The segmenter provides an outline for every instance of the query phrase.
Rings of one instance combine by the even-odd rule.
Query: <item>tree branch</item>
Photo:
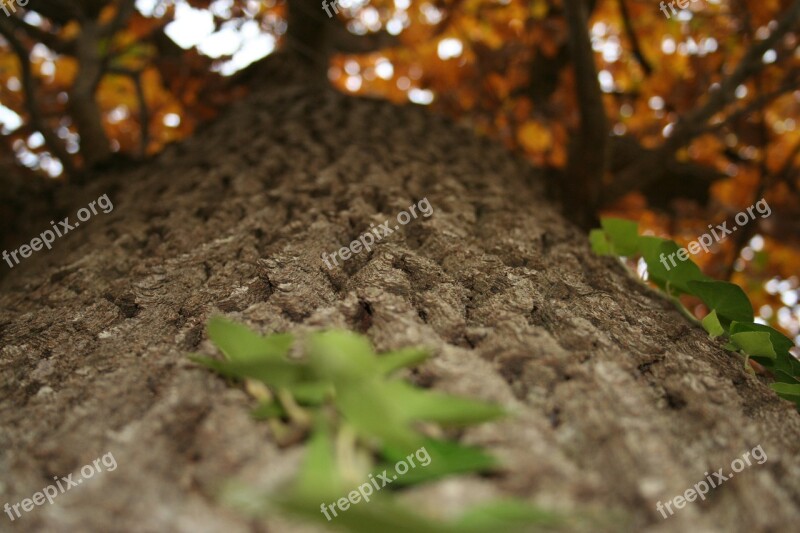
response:
[[[77,5],[70,0],[30,0],[26,8],[32,11],[34,11],[63,26],[73,20],[83,21],[85,17],[83,13]]]
[[[74,53],[74,39],[67,41],[62,40],[52,33],[51,33],[28,23],[15,15],[7,17],[13,25],[18,29],[23,31],[30,39],[43,44],[52,50],[60,54],[70,55]]]
[[[620,11],[624,23],[626,34],[631,43],[632,52],[637,61],[640,65],[647,76],[651,75],[654,70],[644,55],[641,49],[638,38],[635,33],[625,0],[619,0]]]
[[[149,144],[149,111],[147,107],[143,86],[141,78],[142,71],[134,71],[118,67],[111,67],[106,69],[106,73],[128,76],[134,83],[139,104],[140,140],[140,157],[145,158],[147,154],[147,148]]]
[[[753,204],[759,201],[763,196],[769,185],[770,178],[777,178],[777,175],[770,175],[767,163],[767,154],[769,146],[769,132],[766,120],[766,115],[763,109],[759,113],[759,143],[761,148],[761,152],[758,163],[758,170],[760,175],[760,179],[753,198]],[[736,262],[745,246],[755,234],[757,229],[757,224],[749,224],[742,228],[740,232],[734,238],[734,245],[732,258],[727,267],[724,278],[730,280],[735,271]],[[757,92],[761,92],[761,84],[758,78],[755,82]],[[747,24],[750,31],[749,14]]]
[[[800,0],[796,0],[786,11],[775,29],[769,37],[751,46],[732,73],[721,81],[719,86],[710,90],[709,95],[704,104],[682,117],[676,124],[672,134],[666,141],[663,147],[664,151],[671,154],[686,145],[702,130],[704,124],[717,113],[721,111],[730,103],[735,100],[735,89],[749,78],[763,69],[764,65],[762,58],[765,52],[774,47],[784,35],[800,22]]]
[[[685,146],[699,135],[708,131],[707,121],[735,100],[735,91],[737,87],[762,70],[764,66],[762,59],[765,52],[774,47],[785,34],[800,23],[800,0],[794,0],[793,4],[786,10],[774,30],[768,38],[752,45],[747,51],[732,73],[721,81],[718,87],[712,91],[704,103],[679,119],[668,139],[650,155],[632,163],[615,176],[614,184],[604,191],[604,201],[608,203],[633,190],[639,190],[664,178],[664,170],[679,149]]]
[[[117,7],[117,11],[113,19],[106,24],[101,26],[98,31],[98,36],[101,38],[111,37],[127,24],[127,22],[135,11],[135,0],[120,0]]]
[[[794,166],[794,160],[800,153],[800,141],[798,141],[790,153],[781,169],[776,174],[778,181],[786,181],[797,193],[797,186],[795,182],[791,181],[792,176],[791,172]]]
[[[564,184],[564,204],[575,213],[585,213],[587,219],[578,222],[584,225],[591,224],[599,203],[601,186],[606,164],[606,154],[608,142],[608,127],[592,49],[588,31],[588,19],[585,4],[580,0],[565,0],[564,4],[565,14],[569,28],[569,44],[575,72],[576,87],[580,117],[580,126],[578,138],[569,157],[568,169],[568,178]]]
[[[33,127],[43,135],[47,147],[61,162],[67,174],[74,177],[76,173],[71,157],[56,134],[48,128],[42,116],[40,107],[36,97],[38,83],[32,71],[28,51],[15,35],[13,25],[6,19],[0,16],[0,33],[7,41],[20,62],[23,89],[25,96],[25,104]]]
[[[307,63],[327,77],[328,59],[331,53],[336,52],[357,54],[370,52],[399,44],[397,38],[385,31],[360,36],[351,34],[336,16],[327,16],[320,6],[318,0],[288,0],[288,31],[286,41],[289,47],[301,54]]]
[[[725,119],[718,123],[712,124],[707,124],[703,127],[697,130],[695,137],[710,132],[717,131],[722,128],[751,113],[759,110],[779,97],[789,92],[795,91],[800,84],[800,68],[793,68],[778,89],[767,93],[762,94],[743,107],[730,113]]]
[[[81,26],[81,32],[77,39],[76,55],[78,63],[78,71],[73,84],[69,91],[69,99],[70,113],[80,136],[81,153],[88,168],[110,157],[111,153],[108,139],[103,125],[102,116],[95,97],[96,88],[103,74],[104,62],[100,52],[98,31],[99,27],[95,21],[86,19]]]

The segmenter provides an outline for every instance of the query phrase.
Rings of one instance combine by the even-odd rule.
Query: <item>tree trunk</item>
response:
[[[4,531],[299,531],[274,517],[267,529],[223,507],[214,495],[229,478],[268,488],[294,473],[303,447],[278,448],[266,425],[250,419],[246,393],[187,360],[187,351],[210,351],[203,327],[210,314],[223,313],[268,332],[340,327],[366,333],[381,350],[424,344],[435,354],[414,377],[433,388],[501,402],[518,413],[510,419],[465,430],[464,442],[485,445],[509,464],[507,473],[490,477],[468,476],[413,489],[404,496],[418,507],[446,514],[475,501],[511,495],[565,511],[593,509],[614,520],[615,531],[789,531],[800,519],[800,418],[794,409],[652,291],[635,280],[617,261],[592,255],[585,237],[544,198],[540,175],[495,145],[417,107],[348,97],[286,79],[278,57],[263,66],[261,90],[190,140],[168,149],[153,162],[96,178],[75,200],[72,213],[107,192],[115,207],[109,215],[100,214],[13,269],[0,286],[0,503],[16,503],[110,451],[119,465],[12,522],[0,515]],[[434,215],[409,222],[374,247],[329,270],[321,259],[426,196]],[[670,500],[759,444],[768,457],[664,520],[655,505]]]

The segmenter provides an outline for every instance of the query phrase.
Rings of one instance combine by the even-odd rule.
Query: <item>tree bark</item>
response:
[[[250,399],[244,392],[187,360],[187,351],[211,352],[203,327],[210,315],[221,312],[268,332],[340,327],[366,333],[381,351],[412,345],[428,346],[434,355],[412,378],[440,390],[501,402],[517,413],[512,418],[463,431],[462,441],[486,446],[510,466],[504,474],[490,477],[466,476],[416,488],[403,495],[418,508],[442,515],[493,497],[514,496],[567,512],[590,509],[614,521],[593,531],[790,531],[800,518],[800,416],[733,357],[684,320],[664,299],[635,280],[617,261],[593,256],[583,235],[545,198],[539,173],[494,145],[416,107],[348,97],[285,79],[277,57],[266,64],[260,91],[234,107],[218,122],[145,164],[99,177],[73,199],[74,212],[106,192],[114,204],[113,212],[96,216],[18,266],[0,284],[0,503],[16,503],[110,451],[118,465],[12,522],[2,514],[3,531],[302,531],[298,526],[273,517],[265,527],[224,508],[214,495],[230,478],[267,489],[290,477],[302,456],[302,446],[279,449],[266,426],[249,418]],[[426,196],[434,215],[413,221],[330,271],[321,259]],[[664,520],[655,505],[670,500],[759,444],[768,457]]]

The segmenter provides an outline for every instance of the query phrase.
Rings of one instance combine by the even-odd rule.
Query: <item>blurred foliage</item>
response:
[[[235,484],[223,491],[223,498],[241,509],[257,515],[271,516],[274,507],[309,521],[335,526],[356,533],[392,532],[399,533],[490,533],[507,529],[518,531],[567,531],[566,517],[536,508],[523,500],[506,499],[468,510],[457,523],[431,517],[403,505],[393,494],[401,486],[415,485],[457,475],[501,470],[501,462],[480,448],[465,445],[443,435],[446,427],[466,427],[494,420],[507,414],[502,406],[427,390],[396,376],[399,371],[418,365],[429,356],[424,349],[407,348],[378,355],[366,337],[344,330],[311,333],[304,340],[285,333],[262,336],[246,326],[216,316],[208,322],[208,338],[226,355],[224,360],[195,354],[191,359],[229,378],[244,380],[246,389],[261,402],[254,415],[270,420],[272,434],[283,446],[307,437],[305,459],[295,481],[268,494],[259,494],[258,490]],[[331,503],[332,517],[319,506],[347,497],[350,490],[350,502],[339,506],[339,515]],[[303,349],[303,357],[290,356],[294,344]],[[356,506],[362,498],[373,505]]]
[[[27,7],[0,19],[0,35],[16,32],[18,48],[0,37],[0,163],[6,166],[11,158],[33,172],[56,177],[67,167],[83,168],[88,155],[71,111],[76,80],[81,79],[80,55],[75,46],[94,24],[110,30],[94,42],[102,69],[94,95],[111,151],[139,158],[156,154],[167,144],[185,137],[249,89],[235,74],[250,62],[286,46],[287,4],[274,0],[136,0],[136,9],[120,17],[133,0],[31,0]],[[583,82],[570,67],[569,32],[561,0],[341,0],[338,21],[354,35],[386,33],[397,39],[388,49],[355,55],[339,53],[327,57],[329,82],[346,93],[426,105],[457,118],[481,134],[494,137],[540,166],[556,170],[565,168],[579,119],[576,87]],[[771,216],[754,221],[707,253],[693,257],[707,275],[739,283],[751,297],[758,320],[776,326],[797,339],[800,334],[800,309],[798,305],[800,138],[800,22],[793,16],[786,31],[735,86],[735,96],[695,124],[688,141],[675,151],[676,160],[704,165],[714,176],[706,181],[677,177],[655,189],[633,185],[605,201],[602,213],[637,220],[645,233],[674,238],[681,246],[764,197],[772,208]],[[668,19],[655,0],[600,0],[586,3],[591,14],[588,29],[612,138],[635,140],[641,148],[657,150],[685,118],[695,118],[711,91],[735,76],[750,51],[768,38],[797,3],[789,0],[696,0]],[[71,161],[60,161],[35,122],[26,94],[25,71],[18,58],[20,45],[29,56],[39,127],[51,130]],[[611,164],[605,175],[604,188],[611,191],[619,174]],[[69,11],[72,4],[84,9],[81,17]],[[309,2],[325,18],[322,6]]]

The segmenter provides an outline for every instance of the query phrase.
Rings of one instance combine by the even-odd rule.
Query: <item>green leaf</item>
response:
[[[286,360],[280,359],[273,360],[269,359],[242,362],[238,361],[224,361],[202,356],[191,356],[190,359],[215,371],[220,374],[228,377],[241,379],[248,378],[255,379],[273,387],[286,387],[313,379],[314,377],[307,365]]]
[[[402,368],[411,367],[427,359],[428,353],[426,350],[417,348],[407,348],[381,354],[378,358],[378,365],[381,372],[385,375],[389,375]]]
[[[601,225],[613,247],[614,251],[619,255],[624,256],[631,256],[637,254],[639,250],[639,246],[638,223],[630,220],[609,217],[601,219]]]
[[[641,236],[639,239],[639,250],[647,265],[648,274],[648,278],[659,286],[663,288],[666,284],[669,278],[669,273],[659,259],[661,252],[661,246],[669,241],[665,239],[651,236]]]
[[[333,397],[334,393],[333,383],[321,381],[316,382],[306,382],[289,385],[286,388],[298,403],[306,405],[322,405],[326,399]]]
[[[193,360],[227,377],[257,380],[288,394],[298,403],[317,407],[303,409],[316,418],[315,429],[307,444],[306,454],[296,482],[290,490],[270,499],[279,508],[322,523],[329,523],[320,509],[320,503],[337,502],[355,493],[344,486],[343,466],[325,421],[346,435],[358,435],[350,443],[355,446],[358,457],[370,457],[377,449],[387,459],[409,461],[405,451],[412,450],[418,465],[397,478],[399,486],[460,473],[489,471],[497,467],[497,460],[481,449],[427,438],[416,430],[415,422],[432,422],[444,425],[476,424],[506,414],[500,406],[415,388],[406,382],[386,379],[392,372],[423,361],[428,354],[422,349],[403,349],[376,356],[368,338],[346,331],[332,331],[312,334],[305,345],[307,359],[294,360],[287,357],[293,340],[290,335],[260,336],[245,327],[217,317],[208,324],[209,336],[225,355],[226,361],[195,355]],[[356,532],[421,533],[494,532],[498,526],[512,528],[526,524],[520,517],[533,519],[533,515],[524,515],[520,509],[497,509],[476,515],[473,526],[485,521],[481,527],[467,528],[418,516],[392,502],[390,489],[372,494],[370,505],[353,505],[345,512],[340,508],[333,524]],[[286,416],[285,408],[277,400],[260,403],[253,416],[270,418]],[[259,511],[256,497],[250,497],[244,489],[238,499],[247,503],[251,511]],[[331,402],[341,416],[337,416],[326,402]],[[395,475],[395,464],[386,467]],[[372,484],[366,478],[361,486]]]
[[[774,375],[776,380],[780,382],[791,384],[800,384],[800,379],[797,377],[789,374],[781,370],[773,369],[771,370]]]
[[[377,360],[370,342],[366,337],[347,331],[328,331],[312,334],[307,344],[310,364],[321,378],[332,380],[338,385],[367,379],[378,374],[379,370]]]
[[[318,421],[314,431],[306,446],[306,454],[293,488],[296,495],[313,499],[337,497],[344,489],[342,479],[338,468],[333,441],[324,422]]]
[[[776,354],[770,340],[770,334],[763,332],[742,332],[731,335],[731,340],[734,344],[751,357],[765,357],[771,359],[776,359]]]
[[[678,256],[679,247],[674,241],[650,236],[643,236],[639,238],[640,251],[648,266],[648,278],[661,287],[666,289],[667,285],[671,288],[675,288],[684,293],[690,293],[689,283],[693,281],[702,281],[710,279],[702,273],[699,268],[691,259],[681,260]]]
[[[543,527],[556,527],[564,522],[563,516],[541,510],[526,502],[515,500],[501,500],[470,509],[460,517],[456,524],[459,530],[468,533],[508,531],[518,532],[531,531],[542,531]]]
[[[758,332],[764,332],[769,334],[772,345],[777,353],[789,353],[789,351],[794,345],[793,341],[775,329],[765,325],[754,323],[751,321],[750,323],[734,322],[731,325],[731,334],[749,331]]]
[[[307,345],[309,354],[308,362],[290,360],[280,353],[277,357],[261,358],[253,357],[252,345],[258,346],[265,340],[256,335],[249,334],[234,325],[218,319],[210,329],[226,353],[233,354],[234,360],[221,361],[205,357],[196,357],[192,359],[227,377],[256,379],[272,387],[287,389],[297,402],[306,405],[321,405],[329,396],[348,423],[364,438],[377,439],[385,445],[406,446],[421,442],[421,437],[409,426],[412,421],[422,420],[455,425],[474,424],[501,416],[504,412],[500,407],[468,399],[420,390],[400,381],[385,381],[384,374],[422,360],[426,354],[423,350],[409,349],[392,352],[381,358],[376,357],[369,342],[365,337],[347,331],[334,331],[312,334]],[[262,407],[256,415],[269,416],[280,412],[274,407]]]
[[[759,332],[768,333],[774,350],[777,355],[777,360],[773,361],[758,361],[769,367],[773,372],[778,370],[786,373],[792,376],[800,375],[800,362],[789,352],[794,345],[793,341],[773,328],[762,324],[752,323],[732,322],[730,330],[732,334],[746,332]]]
[[[293,341],[292,334],[275,334],[265,337],[254,332],[246,326],[233,322],[221,317],[213,317],[208,322],[207,329],[209,337],[216,346],[223,352],[227,359],[231,361],[244,362],[266,358],[275,359],[282,358],[287,355]]]
[[[377,468],[372,474],[381,473],[385,469],[391,472],[395,472],[395,464],[402,460],[411,465],[407,457],[411,456],[416,466],[408,470],[406,474],[399,475],[394,483],[400,486],[422,483],[450,475],[475,472],[484,472],[496,469],[499,465],[498,460],[493,456],[476,447],[467,446],[454,442],[431,439],[426,439],[423,446],[413,452],[409,452],[407,448],[399,448],[390,446],[384,447],[382,455],[392,463]]]
[[[725,330],[721,324],[714,309],[702,320],[702,324],[704,328],[709,334],[710,337],[715,338],[720,336],[724,334]]]
[[[684,293],[691,293],[689,283],[693,281],[705,281],[709,279],[689,257],[682,261],[678,252],[682,249],[673,241],[665,241],[659,248],[659,264],[662,266],[666,264],[668,268],[665,267],[667,280],[671,286],[675,287]]]
[[[591,247],[594,253],[601,256],[616,255],[610,242],[604,230],[600,229],[594,229],[590,231],[589,239]]]
[[[383,387],[384,393],[393,403],[402,406],[402,417],[408,421],[428,421],[446,425],[464,425],[477,424],[504,416],[507,412],[500,406],[475,400],[416,388],[403,381],[388,381]]]
[[[754,317],[752,306],[746,294],[738,285],[721,281],[688,281],[690,292],[701,299],[711,310],[715,310],[718,316],[731,321],[744,322],[753,322]]]
[[[405,407],[387,394],[385,388],[385,383],[378,379],[367,379],[360,381],[354,381],[342,386],[336,386],[336,406],[348,423],[352,425],[358,434],[367,439],[378,439],[385,445],[403,448],[417,449],[422,440],[409,426],[407,419],[403,413]]]
[[[262,420],[282,417],[286,415],[285,411],[281,405],[278,402],[270,401],[268,402],[263,402],[252,411],[251,414],[256,420]]]
[[[800,384],[778,383],[772,383],[771,387],[780,397],[800,404]]]

